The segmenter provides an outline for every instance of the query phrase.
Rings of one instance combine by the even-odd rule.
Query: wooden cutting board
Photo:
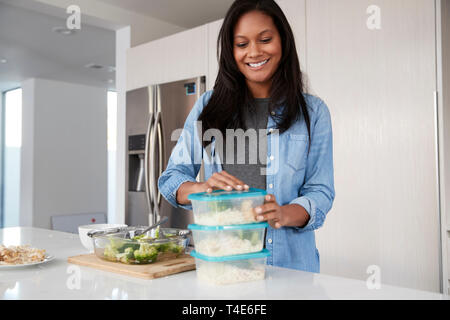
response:
[[[100,259],[94,254],[87,254],[67,258],[69,263],[90,267],[97,269],[121,274],[144,279],[153,279],[163,277],[165,276],[195,269],[195,258],[185,254],[175,259],[165,261],[161,261],[150,264],[142,265],[129,265],[117,262],[113,262]]]

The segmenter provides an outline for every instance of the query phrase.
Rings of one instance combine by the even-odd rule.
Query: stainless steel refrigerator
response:
[[[170,219],[163,227],[186,228],[189,223],[193,223],[193,217],[192,212],[172,207],[161,195],[157,187],[157,180],[167,165],[171,152],[177,141],[171,141],[171,135],[174,130],[183,128],[186,119],[196,101],[205,90],[205,76],[196,78],[145,87],[127,92],[126,99],[126,127],[127,143],[126,172],[126,224],[134,226],[141,225],[148,225],[157,221],[162,217],[166,216]],[[202,180],[201,173],[197,180]]]

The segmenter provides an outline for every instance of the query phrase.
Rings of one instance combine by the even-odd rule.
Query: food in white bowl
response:
[[[78,227],[78,231],[80,239],[80,240],[83,245],[90,253],[94,253],[94,248],[93,239],[87,235],[88,232],[92,230],[103,230],[117,228],[127,227],[127,225],[125,224],[90,224],[88,225],[83,225]]]

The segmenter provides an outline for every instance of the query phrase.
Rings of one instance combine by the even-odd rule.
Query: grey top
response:
[[[244,113],[244,121],[246,128],[241,132],[236,131],[232,137],[227,136],[226,143],[224,146],[221,158],[223,169],[230,174],[241,180],[252,188],[266,189],[266,176],[264,173],[266,167],[267,155],[267,135],[266,131],[269,112],[268,108],[270,99],[265,97],[264,99],[255,99],[255,106]],[[227,148],[232,151],[234,143],[234,153],[227,154]],[[226,161],[228,156],[231,161]]]

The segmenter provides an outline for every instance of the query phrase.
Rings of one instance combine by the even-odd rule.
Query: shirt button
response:
[[[274,110],[273,112],[272,110],[271,115],[274,116],[275,114]]]
[[[273,184],[269,184],[269,188],[272,189],[273,188]]]
[[[272,161],[274,160],[274,156],[272,154],[269,159]]]
[[[273,242],[271,238],[270,238],[266,241],[270,244]]]

